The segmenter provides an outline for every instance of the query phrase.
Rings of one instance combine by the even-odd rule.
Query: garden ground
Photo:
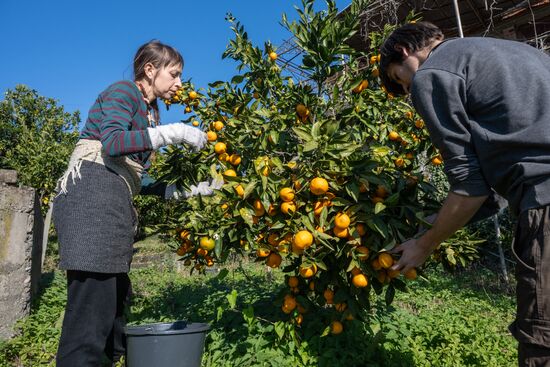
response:
[[[310,332],[319,320],[310,320],[306,312],[299,339],[282,335],[275,322],[283,317],[280,309],[271,304],[283,281],[283,274],[277,270],[267,273],[265,265],[252,262],[231,263],[226,266],[227,272],[212,268],[205,275],[189,274],[187,269],[174,262],[175,256],[155,238],[149,238],[136,244],[137,251],[131,276],[134,290],[134,298],[129,322],[133,324],[178,320],[208,322],[211,326],[203,359],[203,366],[493,366],[503,367],[516,365],[516,344],[507,329],[514,315],[513,295],[509,287],[503,286],[492,271],[479,267],[451,275],[436,268],[424,273],[424,278],[410,283],[408,293],[398,293],[392,306],[386,307],[382,300],[373,300],[371,312],[365,314],[363,321],[355,320],[345,323],[345,331],[339,335],[315,335]],[[21,321],[19,336],[0,345],[0,366],[52,366],[62,321],[65,296],[65,278],[63,272],[55,270],[55,246],[50,253],[42,280],[43,290],[35,302],[31,316]]]

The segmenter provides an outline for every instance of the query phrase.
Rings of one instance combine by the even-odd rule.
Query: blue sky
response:
[[[114,81],[131,78],[132,73],[131,66],[133,55],[140,45],[154,38],[176,47],[182,54],[185,60],[183,79],[191,78],[196,87],[206,87],[208,83],[217,80],[227,80],[236,73],[235,63],[229,60],[222,60],[221,56],[232,34],[229,23],[224,19],[227,12],[231,12],[244,26],[253,42],[261,47],[264,41],[269,40],[277,46],[291,36],[279,23],[283,12],[291,19],[298,17],[293,5],[301,5],[301,0],[210,0],[194,1],[184,0],[164,1],[122,0],[0,0],[0,32],[3,46],[0,61],[0,90],[2,99],[6,90],[14,88],[18,84],[24,84],[38,91],[41,95],[54,98],[69,111],[80,110],[83,122],[97,94]],[[162,121],[167,122],[179,120],[182,112],[179,107],[168,112],[162,111]],[[350,4],[352,0],[336,0],[337,8],[342,9]],[[316,0],[316,7],[321,9],[326,7],[324,0]]]

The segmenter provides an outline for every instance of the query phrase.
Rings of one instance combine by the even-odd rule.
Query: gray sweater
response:
[[[445,163],[445,172],[449,180],[452,192],[468,196],[494,196],[494,191],[507,199],[514,214],[550,203],[550,56],[524,43],[488,38],[449,39],[438,46],[421,66],[413,79],[411,93],[413,104],[425,121],[433,143],[440,151]]]

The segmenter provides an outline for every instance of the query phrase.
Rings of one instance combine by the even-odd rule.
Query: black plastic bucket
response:
[[[209,325],[204,323],[187,323],[184,321],[178,321],[171,323],[159,323],[126,327],[127,343],[127,367],[200,367],[203,352],[206,333],[209,329]]]

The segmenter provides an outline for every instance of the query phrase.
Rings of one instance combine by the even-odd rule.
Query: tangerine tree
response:
[[[275,303],[281,310],[281,317],[298,326],[315,310],[315,319],[322,319],[326,332],[337,334],[345,330],[345,323],[362,315],[375,295],[384,295],[387,303],[391,303],[396,289],[405,289],[404,278],[415,279],[416,270],[402,276],[390,269],[395,260],[389,249],[415,234],[424,217],[437,206],[431,185],[424,181],[424,164],[440,164],[422,122],[405,99],[395,98],[382,88],[378,76],[378,46],[389,29],[370,36],[370,49],[354,50],[347,43],[357,33],[359,14],[366,6],[364,1],[354,1],[346,14],[340,14],[331,0],[326,1],[327,9],[316,13],[313,0],[304,0],[296,21],[289,21],[285,15],[281,21],[302,51],[300,68],[306,77],[297,77],[288,71],[290,63],[269,41],[261,47],[253,45],[241,24],[229,15],[234,35],[223,56],[236,61],[238,73],[229,81],[212,82],[206,89],[197,89],[189,80],[168,104],[183,104],[188,115],[185,120],[207,131],[210,144],[206,151],[194,153],[182,147],[169,147],[159,169],[165,179],[183,186],[213,176],[224,178],[224,185],[215,195],[179,202],[179,215],[165,226],[185,264],[199,271],[226,260],[230,253],[251,257],[285,273],[286,283]]]

